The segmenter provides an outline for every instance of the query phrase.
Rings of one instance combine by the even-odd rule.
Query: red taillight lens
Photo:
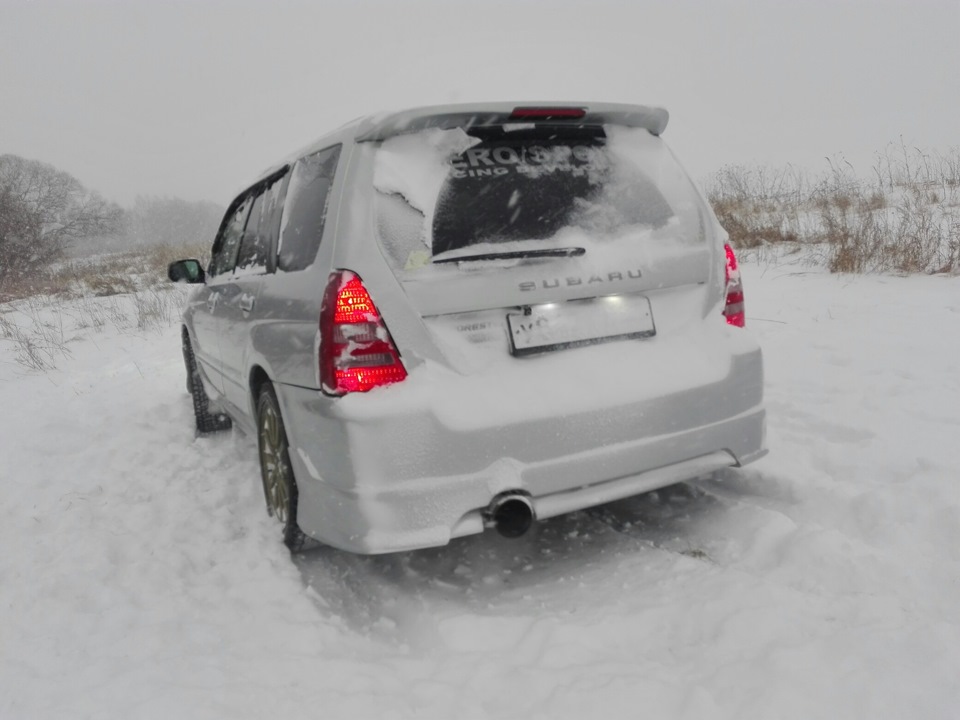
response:
[[[745,327],[745,311],[744,296],[737,259],[733,250],[729,244],[725,244],[725,305],[723,313],[726,318],[728,324],[740,327]]]
[[[341,395],[352,392],[365,392],[375,387],[402,381],[407,375],[397,349],[370,296],[359,277],[351,271],[341,270],[330,274],[321,309],[319,359],[321,387],[329,394]]]

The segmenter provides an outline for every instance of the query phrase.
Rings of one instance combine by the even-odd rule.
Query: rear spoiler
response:
[[[444,129],[500,126],[536,122],[579,127],[588,126],[615,125],[647,129],[651,134],[659,136],[667,125],[669,114],[664,108],[622,104],[600,103],[523,103],[467,104],[424,107],[369,117],[360,122],[355,138],[356,142],[381,141],[396,135],[411,133],[431,128]]]

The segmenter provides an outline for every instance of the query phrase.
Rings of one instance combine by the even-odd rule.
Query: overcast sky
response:
[[[859,0],[616,2],[208,2],[53,2],[0,0],[0,150],[54,164],[120,204],[130,204],[138,193],[226,202],[261,169],[329,130],[365,113],[425,104],[481,100],[601,100],[663,105],[672,115],[665,137],[697,180],[728,164],[796,164],[821,171],[824,156],[841,153],[865,173],[891,140],[937,150],[960,146],[960,0],[869,1]]]

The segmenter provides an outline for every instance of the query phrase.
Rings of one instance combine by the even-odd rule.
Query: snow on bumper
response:
[[[718,366],[710,352],[696,356],[710,372],[699,374],[695,387],[639,382],[621,393],[621,402],[588,408],[563,407],[563,400],[539,404],[537,413],[519,413],[509,408],[496,409],[497,392],[488,391],[470,414],[473,388],[457,390],[458,381],[447,382],[441,393],[445,402],[439,406],[428,399],[438,395],[421,391],[415,380],[392,400],[388,394],[401,386],[342,401],[305,388],[278,387],[292,447],[291,457],[300,490],[299,521],[304,531],[331,545],[356,552],[381,553],[447,544],[451,538],[483,530],[482,513],[496,494],[519,490],[530,495],[538,517],[543,518],[625,497],[755,460],[764,453],[765,414],[762,404],[762,360],[757,345],[749,343]],[[460,405],[465,411],[452,416],[443,409]]]

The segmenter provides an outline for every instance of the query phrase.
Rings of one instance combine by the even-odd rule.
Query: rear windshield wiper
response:
[[[436,264],[441,263],[451,263],[517,259],[549,257],[576,257],[584,255],[586,251],[581,247],[569,247],[565,248],[542,248],[516,251],[494,252],[471,255],[460,255],[452,257],[435,258],[431,261]]]

